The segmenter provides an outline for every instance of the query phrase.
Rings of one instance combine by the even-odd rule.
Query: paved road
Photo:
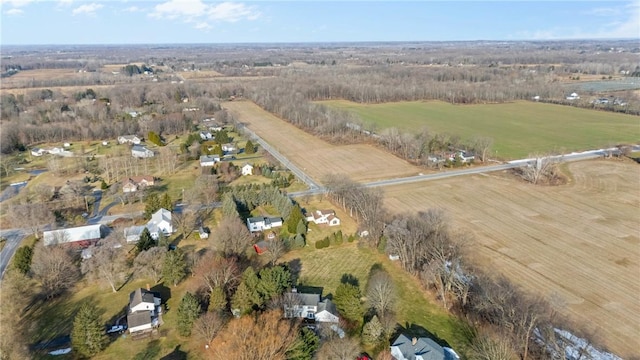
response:
[[[309,186],[310,190],[318,189],[322,187],[304,172],[291,162],[274,148],[252,131],[245,126],[241,124],[237,125],[247,134],[251,135],[251,140],[255,141],[279,161],[286,167],[299,179],[300,179]]]
[[[7,239],[6,243],[4,247],[0,253],[0,280],[2,279],[5,273],[6,269],[18,246],[26,234],[22,229],[11,229],[7,230],[0,230],[0,236]]]

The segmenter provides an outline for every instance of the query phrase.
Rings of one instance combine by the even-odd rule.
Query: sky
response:
[[[640,39],[640,1],[428,1],[260,1],[154,0],[138,1],[124,0],[0,0],[0,45],[70,44],[143,44],[323,42],[398,41],[525,40],[596,39]]]

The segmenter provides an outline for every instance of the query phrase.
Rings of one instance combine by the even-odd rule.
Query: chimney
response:
[[[150,286],[148,282],[146,285],[147,292],[148,291],[150,291]]]
[[[412,345],[415,346],[417,342],[417,338],[415,337],[413,337],[412,340]]]

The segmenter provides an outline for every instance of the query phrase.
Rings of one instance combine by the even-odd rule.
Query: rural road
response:
[[[454,170],[430,174],[412,176],[408,177],[376,181],[364,184],[368,187],[378,187],[433,180],[505,170],[536,163],[536,159],[522,159],[508,162],[503,164]],[[244,127],[245,131],[251,135],[260,145],[294,173],[298,178],[302,180],[309,186],[310,190],[289,193],[290,198],[297,197],[322,194],[326,191],[323,187],[306,174],[249,129]],[[0,253],[0,281],[4,275],[9,262],[26,233],[24,229],[9,229],[0,231],[0,236],[7,238],[7,243]],[[599,149],[549,157],[561,162],[585,160],[601,157],[615,149]],[[140,216],[142,212],[104,216],[104,211],[99,211],[97,215],[88,219],[87,224],[108,224],[118,218]],[[640,151],[640,145],[633,145],[633,151]],[[174,210],[180,212],[183,204],[178,204]],[[213,203],[207,207],[219,207],[221,203]]]

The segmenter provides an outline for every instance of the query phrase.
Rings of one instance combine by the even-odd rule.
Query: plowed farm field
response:
[[[484,268],[502,273],[531,292],[545,296],[558,295],[566,302],[566,311],[570,317],[592,331],[612,351],[627,359],[640,354],[640,212],[640,166],[630,161],[594,160],[567,164],[572,180],[566,185],[551,187],[530,185],[503,173],[467,176],[384,188],[387,207],[396,212],[414,212],[436,207],[446,210],[456,227],[472,231],[475,237],[472,252]]]
[[[353,181],[371,181],[416,175],[423,170],[408,163],[382,150],[370,145],[361,144],[353,145],[333,145],[303,131],[248,101],[224,102],[223,107],[230,111],[233,116],[248,127],[315,180],[320,181],[327,174],[347,174]]]

